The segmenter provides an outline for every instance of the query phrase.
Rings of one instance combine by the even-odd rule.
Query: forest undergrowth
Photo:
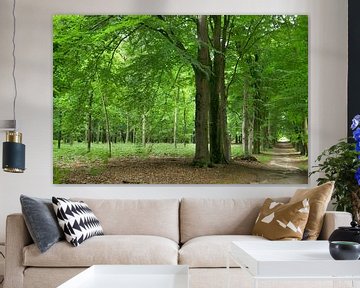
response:
[[[176,149],[173,144],[161,143],[153,143],[146,146],[120,143],[114,145],[113,157],[108,159],[106,144],[94,144],[91,152],[87,152],[85,144],[78,143],[71,145],[63,145],[61,149],[54,148],[54,184],[64,184],[68,183],[77,184],[198,184],[291,184],[296,183],[307,184],[307,158],[296,153],[294,149],[283,148],[283,152],[278,148],[267,151],[263,154],[253,155],[254,161],[244,160],[242,146],[237,144],[232,144],[232,160],[228,165],[218,164],[208,168],[200,168],[192,166],[192,157],[195,148],[195,144],[177,145]]]

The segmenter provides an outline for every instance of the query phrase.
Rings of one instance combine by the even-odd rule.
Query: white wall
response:
[[[343,0],[206,0],[199,1],[187,0],[100,0],[54,0],[50,1],[38,0],[17,0],[17,32],[16,43],[18,91],[17,115],[19,128],[22,132],[27,151],[27,171],[22,175],[10,174],[0,171],[0,242],[5,240],[5,220],[7,214],[20,211],[19,198],[20,193],[40,197],[49,197],[53,195],[90,197],[95,198],[149,198],[206,197],[247,197],[284,196],[291,195],[298,186],[284,185],[146,185],[139,186],[109,185],[52,185],[52,15],[60,13],[103,14],[207,14],[308,14],[310,26],[309,42],[310,46],[310,154],[311,164],[320,151],[346,135],[346,111],[347,33],[347,2]],[[11,119],[11,104],[13,93],[11,74],[11,33],[12,29],[11,0],[0,0],[0,119]],[[4,138],[4,134],[0,134],[1,142]]]

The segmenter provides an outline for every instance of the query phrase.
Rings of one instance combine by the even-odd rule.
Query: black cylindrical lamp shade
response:
[[[25,168],[25,145],[21,143],[13,142],[3,142],[3,170],[7,172],[18,173],[20,173],[24,172]]]

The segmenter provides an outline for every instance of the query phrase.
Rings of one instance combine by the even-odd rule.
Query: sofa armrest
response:
[[[25,267],[23,265],[23,248],[33,242],[25,224],[22,214],[12,214],[7,216],[6,223],[6,241],[5,252],[6,256],[5,267],[5,275],[4,288],[23,288],[23,279]]]
[[[324,220],[322,230],[320,234],[319,239],[323,240],[327,240],[331,234],[334,230],[341,226],[350,226],[350,222],[352,221],[352,216],[351,214],[347,212],[337,211],[326,211],[324,218]]]

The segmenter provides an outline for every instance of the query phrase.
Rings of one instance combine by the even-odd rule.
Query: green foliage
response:
[[[234,70],[238,59],[237,74],[229,74],[229,79],[234,79],[229,90],[229,117],[232,121],[229,126],[232,136],[241,133],[241,126],[231,124],[243,121],[243,114],[241,110],[243,105],[243,96],[246,90],[248,97],[247,110],[251,116],[257,108],[261,110],[260,117],[256,119],[260,124],[263,130],[267,130],[269,135],[261,134],[261,141],[271,143],[284,136],[293,142],[307,145],[308,139],[307,127],[308,105],[308,50],[307,33],[308,25],[306,16],[267,16],[260,17],[247,16],[236,18],[236,22],[242,25],[234,28],[236,33],[232,38],[237,40],[235,48],[228,57]],[[227,73],[234,71],[230,69]]]
[[[360,161],[357,157],[360,153],[355,151],[355,144],[342,141],[323,151],[317,158],[316,160],[319,164],[313,167],[316,168],[309,174],[319,173],[319,177],[317,181],[319,185],[329,181],[335,181],[335,188],[332,197],[337,210],[352,212],[352,205],[351,194],[358,189],[358,185],[354,175],[357,169],[360,165]]]
[[[107,144],[94,144],[91,151],[87,152],[86,143],[63,144],[58,150],[55,142],[53,145],[53,159],[57,166],[67,167],[71,167],[76,164],[83,165],[100,162],[100,164],[107,163],[108,159],[107,154]],[[140,144],[124,143],[113,144],[113,158],[132,157],[192,157],[194,153],[195,145],[193,144],[188,144],[184,146],[180,144],[175,149],[174,145],[165,143],[154,143],[144,146]]]
[[[177,155],[193,155],[195,120],[195,86],[194,67],[209,73],[208,69],[201,66],[197,58],[198,43],[196,22],[198,16],[148,15],[58,15],[53,17],[53,108],[53,139],[59,141],[61,149],[54,148],[54,162],[65,166],[67,161],[105,161],[108,157],[107,146],[99,143],[112,141],[114,157]],[[295,143],[300,142],[307,146],[307,108],[308,74],[307,17],[292,15],[242,15],[230,17],[226,58],[225,77],[227,105],[227,127],[233,143],[236,135],[241,136],[244,118],[243,111],[244,90],[248,89],[249,99],[247,111],[251,116],[250,130],[257,120],[261,127],[261,141],[271,143],[283,135]],[[232,157],[243,154],[242,150],[236,148],[232,150]],[[210,43],[210,57],[217,53]],[[254,116],[256,108],[261,110],[260,116]],[[175,154],[172,150],[176,143],[178,148]],[[89,141],[90,153],[84,144]],[[187,144],[186,150],[181,151],[183,144]],[[165,145],[157,150],[161,142]],[[210,34],[212,24],[209,20]]]

